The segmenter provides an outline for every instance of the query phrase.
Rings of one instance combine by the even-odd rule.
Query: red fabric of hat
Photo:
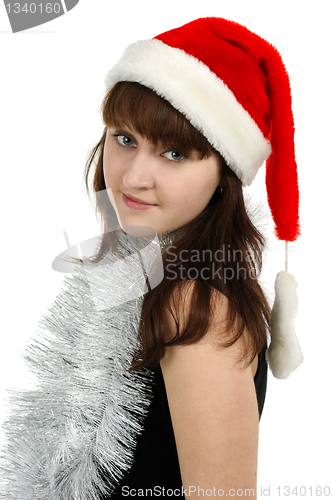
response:
[[[288,75],[278,51],[269,43],[240,24],[220,18],[205,18],[196,20],[181,27],[159,35],[155,38],[170,46],[182,51],[205,64],[231,91],[240,105],[245,109],[260,130],[265,139],[271,143],[272,151],[266,162],[266,180],[268,200],[276,227],[276,234],[279,239],[293,241],[299,236],[299,224],[298,207],[299,199],[297,175],[294,148],[294,124],[291,106],[291,93]],[[213,94],[205,96],[213,101]]]

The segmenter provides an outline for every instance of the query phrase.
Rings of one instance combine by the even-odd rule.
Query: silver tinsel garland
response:
[[[110,495],[124,474],[132,465],[137,437],[142,431],[152,397],[153,375],[150,370],[128,371],[134,354],[139,347],[138,332],[143,294],[148,291],[147,278],[151,289],[162,280],[162,265],[160,248],[170,245],[175,235],[166,234],[148,241],[130,237],[120,230],[116,237],[117,246],[107,253],[98,264],[85,260],[83,265],[77,265],[75,273],[65,278],[62,290],[47,313],[39,323],[38,336],[31,344],[25,355],[31,370],[38,377],[37,389],[12,393],[10,415],[4,426],[7,444],[0,457],[0,498],[7,500],[99,500],[105,495]],[[261,207],[254,209],[247,198],[246,204],[254,223],[262,227],[267,215]]]
[[[131,467],[137,436],[142,431],[145,417],[151,400],[153,378],[151,370],[128,372],[134,354],[138,347],[137,333],[140,317],[142,298],[137,290],[145,286],[145,279],[138,253],[126,243],[123,248],[119,247],[117,252],[108,252],[99,264],[83,263],[74,274],[65,278],[64,286],[46,315],[39,321],[39,338],[32,342],[25,356],[32,371],[37,375],[38,385],[35,390],[17,392],[12,396],[10,416],[4,426],[8,444],[2,453],[1,468],[1,490],[0,498],[10,500],[99,500],[103,495],[111,493],[125,471]],[[124,302],[130,295],[130,287],[126,286],[126,276],[137,288],[132,294],[133,298]]]

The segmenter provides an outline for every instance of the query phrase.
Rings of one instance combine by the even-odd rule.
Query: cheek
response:
[[[119,175],[120,175],[118,171],[119,169],[119,162],[115,160],[114,155],[107,153],[107,151],[104,151],[103,162],[103,171],[106,187],[110,187],[115,185],[118,181]]]
[[[204,209],[207,205],[212,197],[218,184],[217,180],[213,178],[210,182],[204,182],[204,179],[197,180],[196,182],[186,183],[182,185],[180,189],[177,190],[177,196],[180,204],[189,211],[197,212],[198,213]]]
[[[176,178],[173,178],[173,186],[170,182],[168,187],[175,204],[179,208],[196,215],[202,211],[208,204],[220,182],[220,168],[218,158],[211,157],[205,160],[201,160],[198,165],[193,165],[193,170],[187,170]]]
[[[188,185],[183,186],[179,186],[175,190],[173,186],[173,188],[170,195],[168,199],[169,200],[167,204],[177,216],[183,217],[184,216],[188,221],[196,217],[203,209],[205,205],[202,203],[202,199],[196,189],[188,189]]]
[[[113,183],[116,175],[117,166],[119,165],[119,160],[117,152],[114,148],[115,147],[112,143],[112,137],[107,137],[104,147],[103,156],[103,170],[105,181],[109,183]]]

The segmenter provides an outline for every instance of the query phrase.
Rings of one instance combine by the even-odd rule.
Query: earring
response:
[[[220,193],[222,193],[223,189],[223,185],[220,189]]]

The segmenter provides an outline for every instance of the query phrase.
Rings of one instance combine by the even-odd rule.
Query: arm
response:
[[[224,489],[224,495],[237,499],[236,490],[253,490],[245,496],[256,498],[257,455],[258,445],[258,425],[259,421],[252,367],[245,368],[237,362],[241,350],[245,348],[244,335],[233,346],[226,348],[216,347],[217,334],[225,320],[227,309],[227,299],[222,296],[221,306],[212,319],[210,330],[202,340],[193,345],[168,347],[161,362],[178,453],[183,486],[189,492],[189,487],[196,487],[196,497],[192,488],[190,492],[190,498],[198,498],[198,487],[204,490],[215,488],[215,497],[218,497],[218,489]],[[169,316],[169,330],[176,328]],[[188,295],[185,301],[189,303]]]

